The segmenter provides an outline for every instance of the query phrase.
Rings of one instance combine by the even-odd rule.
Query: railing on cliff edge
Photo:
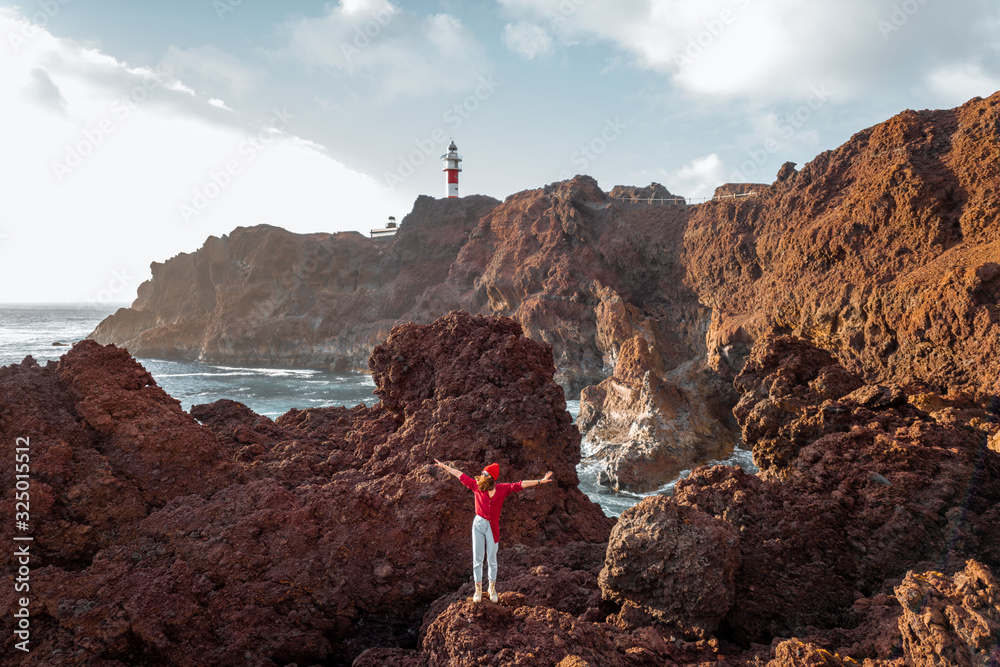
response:
[[[757,195],[756,191],[738,194],[726,194],[712,197],[692,198],[678,197],[664,198],[622,197],[608,197],[613,200],[636,204],[663,205],[694,205],[708,202],[749,197]]]

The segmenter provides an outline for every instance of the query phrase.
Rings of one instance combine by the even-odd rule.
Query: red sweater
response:
[[[522,482],[508,483],[496,483],[494,496],[491,498],[487,492],[479,491],[476,481],[463,473],[460,478],[461,482],[467,487],[474,492],[476,514],[489,521],[494,542],[499,544],[499,518],[504,500],[510,493],[522,491]]]

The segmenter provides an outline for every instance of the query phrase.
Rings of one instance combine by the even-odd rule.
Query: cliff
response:
[[[152,265],[152,279],[142,284],[132,308],[122,309],[102,322],[89,337],[103,344],[115,342],[137,355],[158,358],[175,357],[256,365],[312,366],[366,371],[371,350],[416,304],[425,290],[444,281],[457,253],[481,218],[499,203],[490,197],[470,196],[457,201],[420,197],[394,237],[387,239],[369,239],[355,232],[331,234],[296,234],[268,225],[236,229],[228,236],[209,238],[201,249]]]
[[[1000,162],[1000,93],[951,110],[906,112],[858,134],[840,148],[820,155],[798,172],[786,164],[774,185],[763,196],[708,204],[692,210],[684,241],[688,282],[714,314],[707,338],[712,363],[738,371],[752,343],[770,330],[805,337],[834,353],[847,369],[871,380],[929,384],[938,390],[961,389],[984,395],[1000,393],[1000,233],[998,229]]]
[[[475,314],[511,316],[535,340],[553,345],[560,381],[574,391],[603,379],[612,371],[618,348],[637,325],[656,337],[670,366],[698,355],[697,296],[683,286],[682,244],[686,213],[678,208],[616,207],[588,176],[511,196],[503,204],[482,196],[439,201],[421,196],[393,239],[367,239],[355,233],[298,235],[270,226],[237,229],[226,238],[210,238],[200,250],[153,265],[153,278],[139,287],[137,302],[104,320],[90,337],[98,342],[123,345],[136,355],[261,364],[309,365],[365,371],[368,353],[393,325],[411,321],[425,323],[457,308]],[[636,309],[632,315],[621,312],[624,303]],[[644,323],[651,312],[668,314]]]
[[[861,133],[798,170],[786,163],[773,185],[735,184],[719,188],[719,195],[756,193],[692,206],[657,206],[611,199],[586,176],[509,196],[503,203],[478,196],[446,201],[420,197],[392,241],[365,239],[356,234],[294,235],[268,226],[243,229],[157,266],[134,304],[103,321],[92,338],[123,345],[139,356],[181,356],[218,361],[362,369],[370,349],[396,324],[429,322],[453,310],[513,318],[529,338],[552,345],[559,382],[571,392],[582,391],[580,426],[607,465],[602,480],[611,487],[641,491],[656,489],[681,470],[724,454],[741,433],[731,413],[738,397],[730,385],[757,342],[772,333],[793,335],[813,342],[867,383],[893,383],[940,393],[963,392],[981,402],[1000,392],[1000,241],[997,233],[1000,93],[951,110],[906,112]],[[655,183],[647,188],[616,187],[616,195],[666,193]]]

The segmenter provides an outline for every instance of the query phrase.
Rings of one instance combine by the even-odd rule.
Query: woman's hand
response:
[[[436,459],[434,459],[436,466],[443,469],[450,474],[460,479],[462,473],[457,469],[447,465],[443,463]]]
[[[552,471],[548,471],[544,477],[544,478],[540,480],[540,483],[547,483],[552,481],[553,473]]]

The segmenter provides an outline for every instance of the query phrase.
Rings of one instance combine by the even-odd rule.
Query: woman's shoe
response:
[[[475,592],[473,598],[473,602],[478,603],[482,601],[482,582],[475,582]]]
[[[488,591],[490,600],[494,603],[498,602],[498,596],[495,589],[495,581],[491,580],[489,583],[489,587]]]

